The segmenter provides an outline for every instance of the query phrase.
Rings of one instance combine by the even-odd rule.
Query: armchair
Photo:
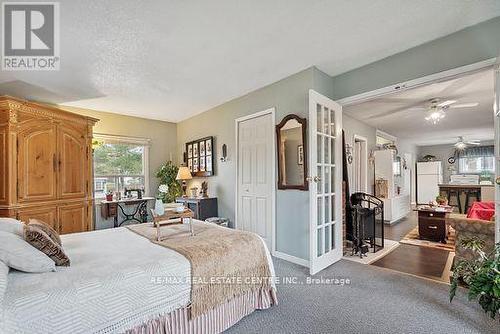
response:
[[[485,242],[485,246],[484,251],[488,253],[494,249],[495,241],[495,221],[482,220],[473,218],[466,218],[466,215],[458,214],[450,214],[446,221],[456,231],[455,252],[455,257],[454,262],[464,259],[469,260],[473,259],[475,255],[473,251],[466,249],[461,245],[461,241],[466,238],[476,237]]]

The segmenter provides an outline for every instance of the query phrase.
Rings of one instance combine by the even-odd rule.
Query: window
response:
[[[114,192],[118,191],[123,192],[125,188],[132,189],[144,189],[148,194],[148,160],[148,140],[144,139],[120,137],[100,135],[95,135],[94,152],[94,189],[96,198],[103,198],[108,191]]]
[[[464,174],[480,174],[484,172],[495,173],[495,165],[494,150],[493,146],[484,146],[482,147],[475,147],[466,149],[460,156],[458,162],[459,169],[459,173]]]

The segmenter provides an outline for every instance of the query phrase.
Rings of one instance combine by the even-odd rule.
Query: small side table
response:
[[[187,218],[189,222],[189,227],[191,236],[194,236],[194,233],[192,221],[194,214],[190,209],[186,209],[182,212],[177,212],[173,210],[166,210],[163,215],[157,215],[153,208],[151,211],[153,218],[153,224],[156,228],[157,234],[157,241],[165,240],[161,236],[161,227],[167,226],[178,225],[183,224],[183,219]]]

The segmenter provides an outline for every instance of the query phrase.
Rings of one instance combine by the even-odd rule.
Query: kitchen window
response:
[[[148,167],[149,139],[104,135],[95,134],[94,137],[93,147],[94,169],[94,190],[96,198],[104,198],[107,192],[114,192],[119,191],[123,193],[125,188],[130,189],[142,189],[148,194],[149,171]]]
[[[459,157],[458,161],[459,173],[462,174],[480,174],[485,172],[494,173],[495,171],[495,167],[494,146],[480,146],[478,147],[473,147],[465,149],[463,153]]]

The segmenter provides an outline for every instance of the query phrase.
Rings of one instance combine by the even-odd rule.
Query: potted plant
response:
[[[170,203],[175,202],[176,198],[182,195],[181,185],[179,183],[176,178],[178,171],[178,167],[170,161],[168,161],[161,166],[158,170],[155,176],[160,179],[160,184],[167,187],[166,192],[159,191],[158,197],[165,203]]]
[[[469,300],[477,300],[482,309],[494,319],[499,312],[500,308],[500,243],[496,244],[494,249],[491,253],[487,254],[483,251],[485,242],[477,238],[469,238],[462,241],[462,246],[473,251],[478,257],[471,260],[461,260],[456,263],[453,273],[450,290],[450,303],[455,296],[458,285],[462,285],[469,289],[468,294]]]
[[[440,195],[439,194],[436,198],[436,201],[438,205],[442,206],[446,206],[448,205],[448,201],[447,197]]]

